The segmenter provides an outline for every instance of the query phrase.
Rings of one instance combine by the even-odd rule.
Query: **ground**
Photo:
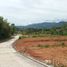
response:
[[[12,46],[12,45],[19,37],[19,35],[18,35],[13,38],[6,41],[0,43],[0,67],[46,67],[46,65],[44,65],[38,62],[34,62],[36,61],[33,59],[32,60],[26,56],[24,55],[22,55],[15,50]],[[49,67],[50,67],[50,66],[49,65]]]
[[[26,38],[18,40],[15,42],[14,48],[18,51],[22,53],[24,53],[28,54],[33,57],[37,59],[45,62],[47,60],[51,60],[51,62],[50,63],[55,65],[59,67],[65,66],[64,67],[66,66],[67,67],[67,36],[56,36],[54,37],[42,37],[30,38]]]

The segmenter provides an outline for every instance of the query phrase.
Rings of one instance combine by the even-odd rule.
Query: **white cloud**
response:
[[[22,23],[22,25],[26,25],[27,24],[39,22],[47,20],[63,19],[66,19],[67,15],[67,6],[66,8],[67,4],[67,0],[0,0],[0,15],[5,17],[11,21],[12,22],[16,23],[18,26],[19,22],[21,26]]]

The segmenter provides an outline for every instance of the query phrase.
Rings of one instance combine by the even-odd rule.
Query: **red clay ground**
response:
[[[45,60],[51,60],[51,63],[58,65],[57,67],[62,67],[60,65],[63,65],[67,67],[67,36],[58,36],[58,37],[42,37],[42,38],[38,37],[37,38],[24,38],[24,39],[21,39],[15,42],[15,44],[14,47],[16,50],[22,53],[24,52],[25,53],[29,54],[30,56],[32,56],[38,59],[37,59],[45,61]],[[45,45],[49,45],[49,47],[44,47]],[[63,42],[64,45],[63,46],[61,46]],[[41,47],[43,45],[43,47]],[[41,45],[41,46],[40,45]],[[65,45],[65,46],[64,46]]]

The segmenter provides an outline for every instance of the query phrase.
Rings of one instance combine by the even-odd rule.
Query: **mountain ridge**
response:
[[[47,28],[47,29],[55,27],[59,27],[65,23],[67,23],[67,22],[62,22],[64,21],[60,22],[57,22],[59,23],[53,22],[46,22],[40,23],[32,24],[25,26],[18,26],[16,27],[22,29],[33,28],[38,29]]]

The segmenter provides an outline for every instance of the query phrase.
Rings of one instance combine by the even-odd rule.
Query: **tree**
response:
[[[0,39],[8,38],[9,37],[14,34],[15,30],[15,25],[14,24],[10,25],[7,20],[2,17],[0,17]]]
[[[11,33],[13,36],[16,31],[16,29],[15,24],[11,24]]]

